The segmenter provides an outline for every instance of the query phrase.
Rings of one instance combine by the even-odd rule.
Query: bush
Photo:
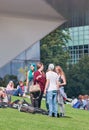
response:
[[[15,86],[16,87],[17,87],[18,81],[18,80],[17,76],[13,75],[7,75],[9,74],[5,75],[3,79],[1,79],[1,85],[4,87],[6,87],[10,80],[12,80],[14,82]]]
[[[0,77],[0,86],[3,86],[3,78]]]

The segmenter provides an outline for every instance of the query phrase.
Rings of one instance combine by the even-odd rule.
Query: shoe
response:
[[[55,117],[54,113],[52,113],[52,117]]]
[[[18,110],[19,112],[22,106],[22,104],[21,104],[19,105],[18,106]]]
[[[18,110],[19,112],[23,104],[24,100],[22,100],[18,102]]]
[[[72,99],[68,99],[67,97],[66,101],[71,103],[72,101]]]
[[[59,113],[57,113],[57,117],[59,118]]]
[[[59,116],[60,117],[64,117],[64,113],[60,113]]]

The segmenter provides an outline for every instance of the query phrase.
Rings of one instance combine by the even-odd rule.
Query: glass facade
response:
[[[34,45],[23,52],[14,59],[7,64],[1,68],[0,69],[0,77],[4,77],[6,74],[15,75],[19,77],[17,78],[21,78],[21,77],[22,73],[21,75],[19,71],[21,67],[22,68],[28,67],[28,70],[31,63],[35,63],[39,61],[40,61],[40,42],[38,42],[35,44]]]
[[[73,64],[74,64],[78,61],[80,61],[78,60],[86,54],[87,55],[89,55],[89,26],[88,25],[86,26],[72,27],[69,28],[69,32],[70,34],[71,40],[69,40],[68,44],[67,42],[67,47],[69,51],[70,57],[70,58],[69,62]]]
[[[62,27],[64,28],[68,28],[69,30],[70,35],[71,39],[67,44],[67,47],[69,51],[70,57],[69,62],[67,63],[71,63],[74,64],[78,62],[80,58],[84,56],[85,55],[89,55],[89,13],[88,9],[87,11],[80,10],[82,11],[75,11],[77,10],[73,11],[71,16],[70,20],[65,23]]]

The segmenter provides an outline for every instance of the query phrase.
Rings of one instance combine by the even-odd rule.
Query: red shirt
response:
[[[34,84],[38,83],[40,86],[42,92],[44,92],[46,80],[46,77],[44,73],[40,73],[39,71],[35,71],[34,74]],[[41,75],[41,77],[37,78],[37,77]]]

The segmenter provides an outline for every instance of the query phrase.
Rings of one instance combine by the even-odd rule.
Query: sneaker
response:
[[[60,117],[64,117],[64,113],[60,113],[59,116]]]
[[[22,100],[18,102],[18,110],[19,112],[23,104],[24,100]]]
[[[72,99],[68,99],[67,97],[66,101],[71,103],[72,101]]]
[[[21,104],[19,105],[18,106],[18,110],[19,112],[22,106],[22,104]]]

